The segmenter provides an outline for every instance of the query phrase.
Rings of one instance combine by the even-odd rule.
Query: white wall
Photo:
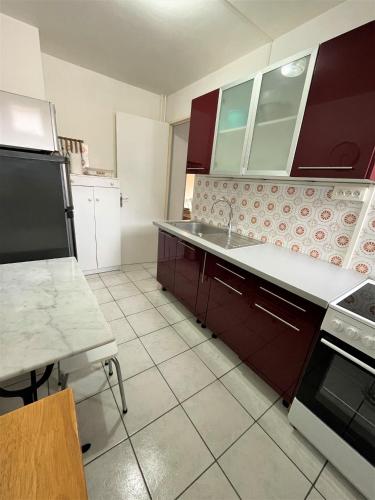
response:
[[[190,114],[191,100],[196,97],[221,86],[240,79],[249,77],[253,73],[276,61],[280,60],[304,50],[375,19],[375,0],[348,0],[343,3],[274,40],[271,44],[267,44],[238,59],[188,86],[167,97],[167,111],[166,115],[168,123],[173,123],[188,118]]]
[[[45,98],[44,82],[38,29],[32,26],[0,13],[0,89],[6,91],[41,99]]]
[[[58,131],[59,135],[81,139],[88,143],[90,168],[116,169],[115,113],[120,111],[158,120],[160,117],[162,100],[161,96],[127,84],[46,54],[42,54],[47,99],[52,101],[56,105]]]

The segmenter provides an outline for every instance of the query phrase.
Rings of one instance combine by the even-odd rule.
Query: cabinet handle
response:
[[[101,200],[97,198],[96,197],[95,201],[98,202]]]
[[[182,241],[178,241],[178,244],[180,244],[186,247],[195,252],[195,248],[187,244]]]
[[[219,263],[216,262],[216,265],[229,272],[235,275],[244,280],[246,279],[246,278],[235,272],[228,268],[224,266]]]
[[[207,252],[205,252],[204,257],[203,269],[202,270],[201,282],[203,285],[205,272],[206,262]]]
[[[265,292],[283,301],[302,311],[302,312],[306,312],[306,310],[299,306],[278,295],[275,293],[261,286],[259,288]]]
[[[298,169],[303,170],[351,170],[354,168],[351,166],[320,166],[316,167],[312,166],[311,167],[305,166],[299,166]]]
[[[300,331],[300,329],[283,319],[271,312],[265,308],[256,303],[253,305],[259,309],[276,319],[293,329],[298,332]]]
[[[188,170],[205,170],[205,167],[187,167]]]
[[[93,200],[90,198],[88,198],[88,201],[91,202]]]
[[[230,289],[239,295],[243,296],[242,292],[239,291],[226,283],[220,279],[216,277],[214,277],[215,280],[219,282],[223,285]]]

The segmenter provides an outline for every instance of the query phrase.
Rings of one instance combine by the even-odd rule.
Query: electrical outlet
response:
[[[368,186],[354,185],[345,184],[335,185],[334,187],[331,199],[334,200],[358,201],[363,202],[365,198],[368,188]]]

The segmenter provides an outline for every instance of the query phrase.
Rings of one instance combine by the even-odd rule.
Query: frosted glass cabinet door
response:
[[[267,172],[277,173],[283,171],[287,174],[288,160],[305,83],[309,65],[310,55],[301,58],[262,74],[262,79],[254,127],[253,131],[247,168],[247,174]]]
[[[218,173],[241,174],[241,165],[248,120],[249,109],[253,85],[253,79],[223,90],[221,99],[215,146],[214,157],[211,169],[211,173]]]

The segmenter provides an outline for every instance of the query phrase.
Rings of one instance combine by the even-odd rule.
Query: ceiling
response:
[[[46,53],[139,87],[161,94],[170,94],[277,37],[342,2],[344,0],[1,0],[0,9],[3,13],[33,25],[39,28],[42,51]]]

